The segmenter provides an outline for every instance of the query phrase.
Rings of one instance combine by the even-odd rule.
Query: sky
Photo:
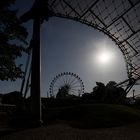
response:
[[[41,96],[46,97],[49,90],[50,83],[56,75],[62,72],[72,72],[79,75],[83,82],[85,87],[85,92],[91,92],[93,88],[96,84],[96,81],[102,82],[106,84],[109,81],[114,81],[119,82],[123,81],[127,78],[127,74],[125,61],[121,52],[112,40],[106,35],[93,28],[88,26],[71,20],[53,17],[48,20],[50,21],[45,21],[41,26]],[[17,81],[13,82],[9,81],[7,82],[0,81],[0,93],[5,93],[13,91],[19,91],[20,89],[22,80],[18,79]],[[33,1],[29,0],[17,0],[16,6],[19,10],[18,16],[22,15],[26,11],[31,7]],[[29,33],[28,40],[32,39],[31,38],[32,32],[32,21],[25,23],[24,25],[27,29]],[[17,61],[24,64],[24,67],[27,59],[27,55],[23,54],[25,55]],[[134,87],[137,93],[139,92],[139,88]],[[130,94],[133,92],[131,90]]]

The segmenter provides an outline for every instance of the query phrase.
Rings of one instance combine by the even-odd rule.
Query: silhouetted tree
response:
[[[115,86],[116,84],[117,83],[113,81],[109,81],[106,86],[106,93],[104,97],[104,101],[112,103],[115,102],[115,101],[117,97],[117,92],[116,94],[117,90],[117,87]]]
[[[92,91],[93,97],[96,101],[97,100],[101,101],[103,97],[104,96],[106,91],[106,87],[105,87],[104,83],[100,82],[96,82],[96,85],[93,89],[93,93]]]
[[[93,88],[93,92],[89,93],[86,93],[82,95],[82,98],[85,99],[92,99],[98,102],[109,103],[124,103],[125,99],[126,99],[126,95],[127,95],[124,89],[120,87],[118,87],[116,86],[116,82],[114,81],[109,81],[105,87],[105,84],[101,82],[96,82],[96,86]]]
[[[61,87],[58,92],[56,96],[56,98],[64,98],[68,96],[69,94],[68,95],[70,87],[67,85],[65,85]]]
[[[93,94],[91,93],[86,93],[82,94],[82,99],[94,99]]]
[[[106,85],[106,95],[104,99],[106,102],[113,103],[123,103],[126,97],[126,93],[124,89],[120,87],[118,87],[116,86],[116,82],[112,81],[108,81],[110,82]]]
[[[19,20],[16,15],[17,11],[18,10],[12,10],[11,6],[15,3],[15,0],[0,0],[0,80],[14,80],[17,78],[18,78],[22,77],[23,73],[21,69],[21,64],[16,64],[16,59],[22,55],[22,51],[24,50],[23,44],[24,46],[26,43],[25,38],[26,40],[27,34],[26,29],[21,25]]]

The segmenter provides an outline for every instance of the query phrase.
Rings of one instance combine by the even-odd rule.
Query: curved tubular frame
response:
[[[140,0],[86,0],[35,0],[35,1],[31,9],[26,13],[21,18],[23,22],[25,22],[31,19],[35,20],[38,16],[41,23],[42,22],[49,19],[49,17],[55,16],[74,20],[82,23],[97,29],[102,32],[108,36],[117,44],[123,55],[126,62],[127,75],[128,75],[129,82],[127,88],[128,90],[128,86],[133,85],[137,82],[136,81],[140,80],[140,13]]]
[[[114,41],[121,51],[123,55],[126,62],[126,67],[129,80],[130,78],[135,79],[136,81],[140,79],[140,23],[140,1],[138,0],[122,0],[118,1],[112,0],[71,0],[48,0],[47,8],[48,8],[52,16],[60,17],[74,20],[82,23],[97,29],[105,34]]]
[[[140,13],[140,0],[36,0],[30,10],[21,17],[21,22],[25,22],[33,18],[33,42],[32,63],[32,67],[31,90],[31,112],[35,119],[36,123],[40,125],[42,123],[41,118],[41,109],[40,86],[40,23],[52,16],[64,17],[65,18],[72,19],[95,28],[109,36],[118,46],[122,52],[126,62],[127,74],[128,74],[129,82],[125,90],[129,92],[129,91],[135,83],[136,81],[140,79]]]

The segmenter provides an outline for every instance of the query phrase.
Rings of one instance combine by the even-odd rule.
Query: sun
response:
[[[97,58],[100,64],[107,64],[111,62],[111,53],[108,51],[103,51],[98,54],[98,58]]]
[[[104,41],[100,41],[99,43],[95,44],[94,48],[93,50],[95,51],[91,51],[89,57],[90,55],[89,60],[90,58],[89,62],[93,65],[94,63],[94,67],[96,65],[97,67],[105,69],[110,69],[110,66],[111,68],[114,64],[115,66],[116,60],[116,53],[113,48],[112,45],[108,44],[106,41],[106,40]]]
[[[108,65],[109,66],[110,64],[111,66],[114,59],[114,56],[112,52],[108,49],[103,49],[99,51],[98,52],[96,56],[96,60],[100,66],[107,66]]]

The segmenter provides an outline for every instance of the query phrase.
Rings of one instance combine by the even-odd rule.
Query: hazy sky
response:
[[[118,82],[125,80],[127,77],[125,63],[124,59],[122,54],[114,42],[105,35],[97,30],[80,23],[70,20],[63,19],[61,18],[57,18],[53,17],[48,21],[43,23],[41,30],[41,44],[42,74],[41,72],[42,78],[41,82],[42,92],[42,96],[46,96],[49,90],[49,86],[52,79],[58,74],[62,72],[72,72],[78,74],[83,81],[85,86],[85,91],[90,92],[95,85],[95,82],[98,81],[106,83],[111,80]],[[16,90],[20,90],[21,80],[17,80],[16,82],[0,82],[0,93],[3,93]],[[21,0],[23,1],[17,0],[17,7],[20,7],[20,13],[23,13],[31,6],[32,2],[31,0]],[[29,40],[31,37],[32,30],[31,25],[31,21],[25,24],[29,32]],[[17,61],[25,63],[26,59],[26,55]],[[101,58],[105,53],[108,54],[107,60]]]
[[[62,72],[68,71],[75,73],[79,75],[83,81],[85,85],[86,91],[91,91],[96,81],[107,82],[111,80],[114,80],[118,82],[126,79],[126,72],[124,60],[122,54],[118,48],[108,37],[96,30],[83,24],[72,21],[59,18],[51,18],[48,22],[43,24],[41,36],[42,36],[41,46],[42,48],[42,76],[43,74],[42,80],[44,87],[48,85],[55,75]],[[99,61],[98,57],[105,49],[112,57],[107,63],[103,64]]]

